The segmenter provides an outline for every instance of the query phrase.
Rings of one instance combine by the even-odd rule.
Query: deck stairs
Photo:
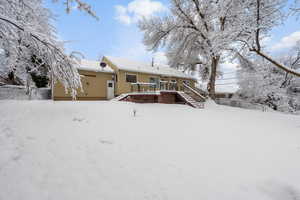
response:
[[[193,89],[207,99],[209,96],[208,92],[203,90],[203,89],[196,87],[193,88]]]
[[[110,100],[113,101],[120,101],[126,98],[129,94],[127,93],[123,94],[122,94]]]
[[[204,108],[204,102],[206,101],[207,97],[203,95],[198,91],[191,87],[185,84],[184,85],[184,90],[182,91],[175,91],[184,102],[185,103],[195,108],[201,109]],[[125,99],[129,96],[136,93],[124,93],[126,94],[122,94],[117,97],[114,98],[110,101],[121,101]],[[157,93],[158,95],[160,94],[158,93]],[[173,90],[172,92],[174,92]]]
[[[202,109],[204,108],[204,101],[198,101],[193,98],[185,92],[181,91],[177,91],[178,95],[189,105],[195,108]]]
[[[202,101],[204,102],[208,97],[208,96],[204,94],[197,89],[198,88],[193,88],[188,85],[184,83],[183,82],[184,90],[182,90],[193,98],[198,101]]]

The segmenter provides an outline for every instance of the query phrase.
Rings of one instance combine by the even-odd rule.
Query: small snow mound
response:
[[[215,104],[217,103],[213,100],[212,99],[208,99],[205,103],[205,108],[215,108],[219,106],[218,104]]]

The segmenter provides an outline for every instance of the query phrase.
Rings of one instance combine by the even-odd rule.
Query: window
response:
[[[137,81],[137,76],[133,74],[126,74],[126,82],[132,83],[136,83]]]
[[[166,90],[167,89],[167,85],[168,81],[165,79],[161,79],[160,82],[160,88],[159,86],[160,90]]]
[[[149,82],[151,83],[155,83],[155,85],[151,85],[150,88],[158,88],[159,84],[159,78],[151,77],[150,76]]]
[[[113,87],[113,83],[109,82],[111,83],[108,83],[108,87],[112,88]]]
[[[169,88],[171,90],[178,90],[177,84],[176,80],[171,80]]]

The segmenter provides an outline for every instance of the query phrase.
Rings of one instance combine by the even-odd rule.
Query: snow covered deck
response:
[[[167,91],[176,91],[178,90],[178,86],[177,82],[164,81],[160,81],[159,84],[146,82],[141,82],[131,83],[131,92],[153,92],[162,90]]]
[[[204,103],[203,101],[199,101],[199,102],[186,93],[181,91],[169,90],[159,90],[155,91],[139,92],[134,92],[120,95],[111,101],[125,101],[139,103],[154,103],[175,104],[186,104],[191,106],[195,108],[204,108]]]

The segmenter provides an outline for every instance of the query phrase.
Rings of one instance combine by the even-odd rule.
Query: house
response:
[[[77,98],[79,100],[103,100],[110,99],[123,94],[162,91],[180,91],[184,90],[184,86],[193,88],[195,87],[196,79],[191,76],[173,68],[163,65],[152,64],[133,61],[121,58],[117,58],[109,56],[104,56],[101,62],[82,60],[80,65],[78,68],[79,73],[82,77],[83,92],[78,91]],[[53,100],[71,100],[70,94],[66,94],[64,87],[61,83],[56,83],[53,88]]]
[[[100,62],[95,61],[81,60],[81,64],[78,68],[78,71],[81,77],[82,86],[83,88],[83,92],[78,89],[76,100],[103,100],[110,99],[114,97],[114,91],[112,87],[107,88],[114,85],[114,81],[115,73],[113,69],[108,66],[102,68],[100,65]],[[64,86],[58,82],[53,87],[52,96],[53,100],[72,100],[70,93],[66,93]]]

